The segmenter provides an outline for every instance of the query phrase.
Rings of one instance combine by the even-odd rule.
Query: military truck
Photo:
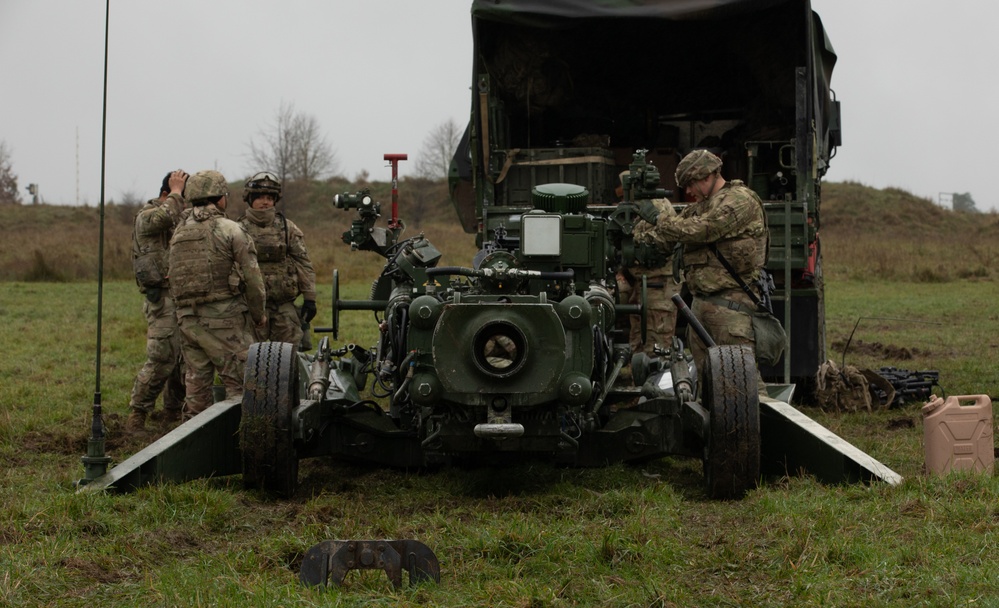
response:
[[[476,0],[472,3],[473,61],[470,122],[450,168],[451,199],[465,231],[478,234],[480,245],[495,241],[498,232],[507,243],[517,243],[520,215],[531,206],[530,191],[539,184],[563,182],[587,187],[590,206],[614,205],[620,172],[627,169],[635,149],[647,150],[647,159],[659,169],[665,188],[675,191],[674,170],[681,156],[696,148],[708,148],[723,158],[723,177],[745,181],[763,200],[771,234],[768,269],[775,279],[774,309],[790,337],[785,357],[775,367],[762,369],[765,379],[799,384],[798,394],[806,394],[825,355],[824,302],[820,239],[821,180],[841,140],[839,103],[829,85],[836,57],[819,19],[807,0],[624,0],[604,2],[585,0]],[[682,192],[672,199],[682,206]]]

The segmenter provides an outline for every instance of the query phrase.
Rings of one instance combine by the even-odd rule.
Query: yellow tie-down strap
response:
[[[514,157],[520,152],[520,149],[512,149],[507,152],[506,160],[498,177],[495,183],[501,183],[505,178],[509,170],[512,166],[536,166],[569,165],[595,163],[601,163],[609,165],[615,165],[614,159],[608,157],[595,155],[575,157],[565,157],[553,159],[537,160],[514,161]]]

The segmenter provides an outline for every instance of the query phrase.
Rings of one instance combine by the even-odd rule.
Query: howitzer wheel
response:
[[[240,439],[244,486],[249,489],[261,488],[282,497],[291,497],[297,488],[298,460],[294,444],[294,430],[292,426],[292,411],[298,404],[298,373],[296,348],[292,344],[277,342],[253,343],[249,348],[244,377]]]
[[[739,498],[756,485],[760,475],[760,439],[759,400],[757,384],[757,369],[752,348],[748,346],[717,346],[709,348],[704,379],[704,395],[703,404],[710,414],[709,428],[704,450],[704,471],[709,496],[722,499]]]

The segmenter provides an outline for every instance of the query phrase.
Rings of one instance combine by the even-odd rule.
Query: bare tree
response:
[[[435,126],[426,137],[415,164],[415,171],[418,177],[430,179],[439,179],[448,177],[449,166],[462,136],[462,131],[452,118]]]
[[[259,133],[260,141],[249,141],[251,159],[254,165],[252,172],[267,170],[276,173],[282,181],[293,180],[311,181],[319,179],[335,172],[337,168],[336,156],[320,129],[319,123],[314,116],[296,111],[293,104],[282,102],[275,116],[274,124]]]
[[[291,137],[292,153],[291,178],[308,182],[320,179],[336,171],[337,166],[336,157],[325,137],[321,132],[317,119],[313,115],[296,114],[292,122]]]
[[[17,175],[13,173],[10,151],[5,141],[0,141],[0,204],[21,204],[21,198],[18,190]]]

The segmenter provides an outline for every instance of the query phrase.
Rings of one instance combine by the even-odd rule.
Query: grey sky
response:
[[[337,155],[342,174],[352,178],[365,169],[377,180],[390,179],[382,154],[408,152],[411,160],[400,165],[401,176],[409,175],[426,134],[442,121],[467,122],[471,63],[470,3],[465,0],[170,0],[115,0],[111,2],[105,197],[118,200],[128,192],[147,199],[167,170],[216,168],[233,180],[252,174],[247,143],[272,121],[282,101],[316,117]],[[876,187],[899,187],[938,201],[940,192],[970,192],[981,210],[999,208],[985,165],[992,138],[999,133],[999,84],[980,70],[999,54],[999,45],[992,31],[999,4],[986,0],[934,3],[899,0],[813,0],[839,57],[832,84],[843,107],[843,143],[825,179],[853,180]],[[0,140],[7,142],[21,187],[38,182],[45,202],[70,203],[78,199],[93,205],[99,201],[105,0],[0,0]]]

